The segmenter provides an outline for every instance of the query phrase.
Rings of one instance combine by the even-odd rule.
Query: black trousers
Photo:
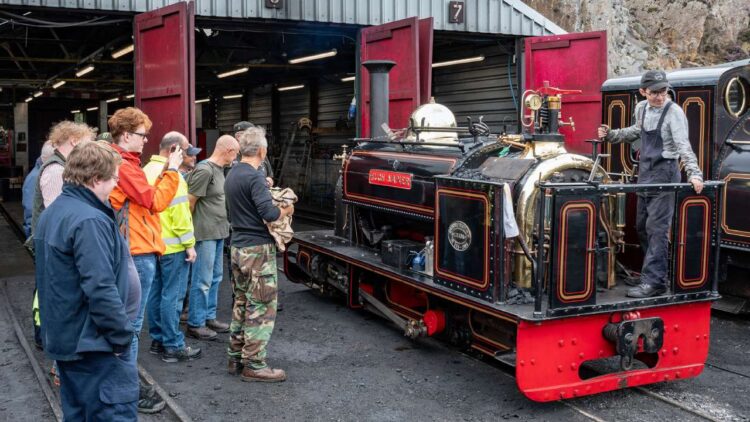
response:
[[[672,192],[648,196],[642,194],[638,195],[636,224],[640,242],[644,254],[644,258],[641,273],[641,281],[654,286],[665,287],[667,282],[669,263],[669,232],[674,212],[675,196]]]

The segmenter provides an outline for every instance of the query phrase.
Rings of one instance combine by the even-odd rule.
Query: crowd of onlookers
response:
[[[87,124],[64,121],[53,126],[36,164],[25,180],[23,191],[26,230],[36,266],[36,292],[34,304],[37,343],[55,363],[52,370],[59,382],[65,420],[136,420],[138,412],[159,412],[165,404],[149,384],[139,381],[137,363],[144,319],[148,320],[149,351],[169,364],[201,358],[201,349],[184,341],[186,336],[202,341],[216,340],[220,334],[228,333],[228,371],[246,381],[284,381],[285,371],[267,366],[265,349],[272,333],[277,309],[276,243],[271,232],[294,212],[293,204],[272,198],[273,173],[266,157],[268,146],[264,129],[240,121],[232,134],[219,137],[208,159],[195,163],[200,150],[181,132],[169,132],[159,140],[148,139],[152,122],[139,108],[130,107],[116,111],[108,121],[109,132],[97,135]],[[230,239],[233,302],[231,324],[217,319],[219,286],[224,276],[225,239]],[[158,155],[141,156],[146,142],[159,142]]]

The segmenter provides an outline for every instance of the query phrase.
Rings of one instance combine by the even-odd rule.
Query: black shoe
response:
[[[139,399],[137,403],[137,408],[138,412],[146,414],[152,414],[157,413],[164,409],[166,404],[165,401],[161,399],[152,386],[141,384],[140,389]]]
[[[182,361],[190,361],[195,360],[201,357],[201,348],[193,348],[188,346],[180,349],[166,349],[162,355],[162,361],[169,363],[174,363]]]
[[[626,276],[624,280],[625,284],[632,287],[636,287],[640,285],[641,284],[641,280],[640,276]]]
[[[637,286],[627,290],[627,296],[633,298],[645,298],[662,295],[666,293],[666,287],[662,286],[656,286],[646,283],[642,283]]]
[[[158,341],[154,340],[152,340],[151,345],[149,351],[150,354],[159,355],[163,354],[165,351],[165,349],[162,343]]]

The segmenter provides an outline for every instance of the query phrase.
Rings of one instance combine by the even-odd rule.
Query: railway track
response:
[[[10,322],[11,322],[16,339],[23,350],[34,373],[36,379],[55,418],[59,422],[63,421],[63,415],[59,395],[51,381],[44,371],[44,362],[40,362],[29,343],[26,337],[7,293],[7,280],[1,280],[0,285],[0,307],[4,308]],[[165,420],[164,416],[167,416],[166,420],[180,422],[192,422],[192,418],[169,395],[142,366],[138,365],[139,374],[142,380],[153,385],[156,392],[166,402],[166,411],[158,415],[160,421]],[[15,221],[0,201],[0,213],[22,246],[25,240],[23,230]],[[148,422],[151,416],[139,414],[139,420]]]
[[[632,391],[643,396],[670,406],[670,407],[700,420],[715,422],[723,422],[723,419],[714,416],[707,412],[687,405],[665,395],[645,387],[633,387],[626,391]],[[575,400],[565,400],[558,402],[591,420],[597,422],[606,422],[610,421],[606,417],[598,416],[596,410],[592,409],[588,409],[583,405]],[[495,359],[490,360],[464,353],[467,357],[487,363],[499,369],[501,373],[514,379],[515,366],[506,360]],[[706,364],[707,367],[729,372],[741,377],[750,378],[746,375],[710,364]]]

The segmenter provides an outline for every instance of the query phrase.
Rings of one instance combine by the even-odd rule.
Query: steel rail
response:
[[[50,386],[47,378],[37,360],[34,356],[30,346],[23,333],[23,331],[17,319],[9,301],[6,286],[8,281],[4,280],[0,288],[3,304],[11,321],[15,335],[26,355],[44,395],[57,421],[60,422],[64,419],[62,409],[55,395]]]

